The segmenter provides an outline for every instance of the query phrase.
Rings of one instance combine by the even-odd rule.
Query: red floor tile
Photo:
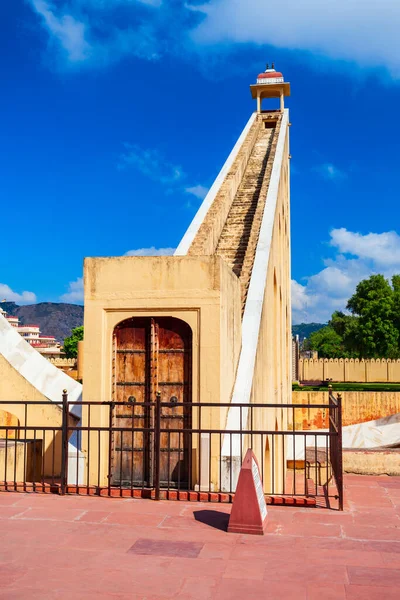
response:
[[[382,527],[351,525],[343,525],[344,537],[352,539],[366,540],[395,541],[400,541],[400,528],[392,527]]]
[[[340,524],[322,523],[313,523],[311,524],[303,522],[299,523],[295,522],[290,524],[283,524],[279,531],[281,535],[299,536],[300,537],[307,536],[327,538],[327,537],[336,538],[341,536]]]
[[[228,534],[223,526],[232,507],[227,505],[91,497],[0,493],[1,540],[0,551],[0,599],[40,598],[85,600],[90,597],[126,600],[243,600],[255,598],[271,600],[357,599],[370,600],[392,600],[399,597],[400,569],[400,540],[398,523],[400,513],[399,478],[345,476],[348,510],[342,513],[319,509],[268,506],[268,533],[264,536]],[[142,538],[149,540],[157,554],[134,554],[127,551]],[[162,546],[198,549],[191,559],[182,551],[175,556],[158,556]]]
[[[388,587],[400,586],[400,569],[355,567],[348,567],[348,571],[349,583],[355,585],[364,585]]]
[[[219,579],[217,578],[210,578],[199,576],[195,577],[190,577],[185,579],[181,588],[175,600],[211,600],[215,597],[217,586]]]
[[[128,513],[130,514],[124,512],[120,513],[116,512],[112,512],[102,521],[106,524],[117,524],[122,525],[126,527],[136,526],[145,527],[156,527],[162,523],[165,518],[163,515],[151,514],[135,514],[134,512]]]
[[[347,600],[399,600],[399,587],[384,587],[374,586],[354,585],[350,585],[346,587],[346,596]]]
[[[312,582],[328,585],[334,582],[337,584],[349,583],[346,567],[341,565],[331,565],[328,561],[324,566],[312,564],[306,560],[304,562],[290,563],[283,562],[280,566],[275,563],[271,568],[266,566],[264,577],[265,580],[278,580],[296,582],[306,585]]]
[[[264,572],[266,564],[265,560],[250,559],[252,560],[239,561],[235,560],[229,560],[223,575],[224,578],[244,579],[259,580],[263,580],[264,576]]]
[[[338,585],[334,583],[329,584],[331,585],[325,585],[311,584],[307,586],[307,600],[346,600],[346,593],[344,584]]]
[[[232,557],[234,550],[235,546],[229,544],[217,543],[205,543],[199,555],[199,557],[203,558],[223,560],[227,560]]]

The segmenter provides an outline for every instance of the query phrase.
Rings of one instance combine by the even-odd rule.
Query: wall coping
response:
[[[382,358],[373,359],[368,359],[360,358],[362,359],[354,358],[356,359],[350,358],[332,358],[306,359],[300,358],[299,363],[307,364],[340,363],[361,363],[382,364],[393,363],[400,364],[400,359],[388,359]]]

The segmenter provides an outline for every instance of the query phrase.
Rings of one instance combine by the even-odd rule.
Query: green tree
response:
[[[78,349],[78,341],[82,341],[84,336],[84,328],[85,327],[82,326],[72,329],[71,336],[65,338],[64,343],[64,351],[68,359],[69,358],[76,358]]]
[[[354,315],[358,317],[355,335],[355,342],[359,355],[366,358],[376,358],[380,357],[393,358],[399,356],[399,330],[394,322],[395,308],[395,291],[383,275],[373,275],[358,284],[355,293],[348,301],[347,308]],[[399,280],[395,279],[396,287]]]
[[[357,336],[358,330],[358,317],[351,315],[347,315],[341,311],[335,311],[332,315],[331,319],[328,324],[328,325],[334,329],[337,334],[341,336],[345,350],[345,357],[359,357]]]
[[[392,284],[394,297],[393,298],[393,321],[395,326],[399,332],[400,336],[400,275],[394,275],[392,278]]]
[[[311,334],[307,342],[307,349],[318,351],[319,358],[337,358],[346,356],[346,352],[343,343],[343,338],[329,325]]]

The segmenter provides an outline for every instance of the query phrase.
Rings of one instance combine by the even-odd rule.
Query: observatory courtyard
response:
[[[25,494],[0,494],[0,525],[1,531],[0,570],[1,576],[0,597],[9,600],[27,598],[34,600],[75,598],[81,600],[91,598],[129,600],[241,600],[246,599],[291,600],[398,600],[400,581],[400,478],[384,476],[375,477],[348,475],[345,479],[345,512],[322,509],[272,506],[268,508],[268,525],[264,536],[229,534],[226,530],[231,505],[191,502],[151,501],[138,499],[102,498]]]
[[[400,584],[400,477],[343,475],[341,398],[329,390],[325,404],[293,404],[290,275],[290,183],[289,110],[284,106],[291,89],[283,74],[268,66],[249,88],[256,107],[173,256],[85,258],[84,269],[84,339],[79,361],[83,374],[83,386],[46,361],[0,315],[0,365],[7,376],[0,383],[0,598],[115,598],[132,600],[328,599],[398,600]],[[314,411],[322,411],[327,427],[309,431]],[[233,529],[235,510],[242,520]]]

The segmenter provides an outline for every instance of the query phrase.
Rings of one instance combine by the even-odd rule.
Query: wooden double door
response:
[[[111,485],[126,487],[152,487],[155,483],[155,452],[159,453],[160,487],[177,487],[188,490],[190,483],[191,434],[180,431],[191,427],[191,406],[192,350],[192,331],[184,321],[170,317],[144,317],[125,320],[116,327],[114,333],[113,377],[114,381],[114,401],[128,403],[124,405],[116,404],[113,410],[113,426],[110,473]],[[161,432],[157,437],[155,418],[157,397],[168,406],[161,406],[160,418]]]

